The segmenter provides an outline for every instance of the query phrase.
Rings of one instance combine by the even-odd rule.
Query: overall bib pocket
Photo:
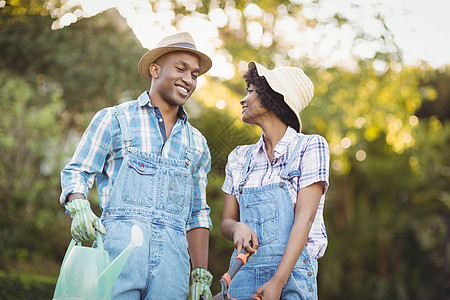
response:
[[[246,224],[254,230],[258,237],[260,245],[263,245],[271,242],[277,239],[279,234],[279,209],[276,195],[270,193],[260,193],[247,196],[244,204],[245,208],[244,219]]]
[[[190,206],[190,198],[187,197],[188,191],[190,196],[191,187],[189,178],[190,174],[188,170],[175,170],[169,169],[167,172],[168,175],[167,180],[167,201],[164,201],[162,209],[170,213],[174,214],[178,214],[182,212],[184,208]]]
[[[150,207],[154,206],[156,191],[159,187],[157,176],[158,171],[156,166],[150,163],[134,159],[130,159],[128,162],[122,190],[123,201],[130,204]]]

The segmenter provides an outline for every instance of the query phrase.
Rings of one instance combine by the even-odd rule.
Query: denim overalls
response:
[[[230,293],[231,297],[242,299],[250,298],[257,289],[272,278],[275,273],[283,255],[294,221],[294,211],[286,181],[300,175],[299,170],[290,170],[296,155],[291,156],[281,176],[282,180],[278,183],[257,187],[244,188],[250,171],[249,169],[253,145],[247,151],[242,177],[239,187],[239,201],[240,221],[245,223],[254,230],[258,237],[260,245],[255,255],[237,272],[230,285]],[[305,246],[281,294],[281,299],[317,299],[317,285],[316,280],[317,260],[311,260]],[[293,153],[297,153],[300,148],[304,135],[302,135],[295,148]],[[231,262],[235,261],[236,249],[232,255]]]
[[[191,213],[192,185],[191,165],[195,153],[189,146],[193,145],[190,124],[187,125],[186,140],[189,144],[184,156],[185,160],[170,159],[147,153],[135,148],[128,122],[122,108],[115,106],[123,140],[125,141],[124,158],[111,192],[110,200],[103,211],[102,220],[107,232],[104,238],[104,248],[109,252],[111,261],[126,248],[130,241],[130,230],[135,223],[141,227],[144,237],[144,244],[134,250],[121,273],[113,288],[112,299],[187,299],[189,286],[190,267],[186,234],[186,225]]]

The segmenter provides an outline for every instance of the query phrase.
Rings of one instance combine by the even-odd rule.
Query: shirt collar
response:
[[[283,137],[277,144],[274,149],[274,158],[278,158],[286,152],[287,146],[291,144],[297,134],[296,130],[289,126],[288,126]],[[263,140],[264,132],[258,142],[257,142],[255,146],[255,150],[253,150],[257,152],[262,150],[265,154],[265,147],[264,138]]]
[[[151,108],[155,108],[157,106],[155,106],[151,103],[151,99],[149,97],[148,91],[144,91],[138,98],[138,103],[140,107],[143,107],[147,105]],[[184,121],[187,121],[187,114],[183,106],[180,106],[178,112],[178,118]]]

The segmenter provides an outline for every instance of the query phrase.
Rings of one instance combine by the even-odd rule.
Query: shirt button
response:
[[[308,262],[307,258],[306,260],[305,258],[303,262],[305,263],[303,264],[305,264],[309,263]]]
[[[310,270],[309,272],[308,270],[307,275],[311,277],[312,276],[312,272]]]
[[[314,289],[313,288],[309,288],[309,292],[314,292]]]
[[[161,118],[157,121],[162,122],[164,120]]]
[[[131,152],[132,152],[132,147],[128,147],[128,151]]]

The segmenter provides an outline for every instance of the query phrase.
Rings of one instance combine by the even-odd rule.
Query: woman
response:
[[[225,193],[221,231],[226,238],[233,241],[236,248],[232,257],[232,261],[242,248],[254,254],[252,258],[234,277],[230,286],[230,296],[236,298],[261,297],[265,300],[276,299],[317,299],[317,276],[318,268],[317,259],[323,256],[327,243],[327,238],[323,218],[323,210],[326,192],[328,188],[329,162],[329,152],[326,140],[319,135],[305,135],[301,133],[300,111],[306,107],[312,99],[314,87],[311,81],[300,68],[286,67],[270,70],[257,63],[252,61],[244,78],[247,84],[248,95],[239,102],[242,106],[242,119],[245,123],[254,124],[261,127],[263,133],[259,141],[253,145],[239,146],[230,153],[226,169],[226,177],[222,189]]]

